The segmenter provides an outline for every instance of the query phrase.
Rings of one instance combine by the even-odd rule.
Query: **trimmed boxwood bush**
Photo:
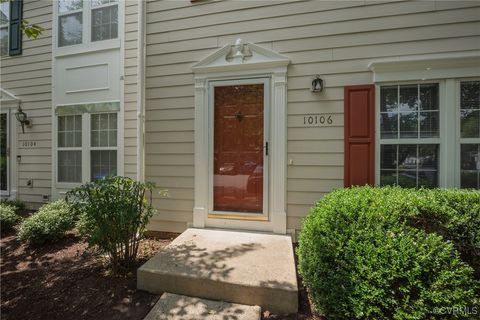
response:
[[[57,200],[57,201],[49,203],[41,207],[38,212],[34,214],[30,217],[23,221],[19,228],[19,239],[35,245],[40,245],[49,242],[54,242],[64,237],[66,232],[75,226],[75,220],[76,220],[70,205],[63,200]]]
[[[16,207],[8,204],[2,203],[0,203],[0,224],[1,232],[9,231],[9,230],[13,229],[13,227],[21,221],[21,217],[16,213],[17,209]]]
[[[478,222],[480,193],[473,191],[449,190],[418,190],[389,187],[379,188],[360,187],[338,190],[329,194],[317,203],[305,220],[298,246],[299,272],[318,312],[326,315],[328,319],[467,319],[478,315],[459,312],[444,312],[446,307],[472,308],[478,306],[480,290],[478,281],[474,277],[473,267],[479,260],[470,255],[478,251]],[[463,261],[461,255],[466,257]]]

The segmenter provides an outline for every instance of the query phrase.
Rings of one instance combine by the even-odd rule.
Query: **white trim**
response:
[[[199,228],[210,227],[243,229],[272,232],[285,234],[287,230],[286,197],[286,120],[287,94],[287,67],[289,59],[270,50],[248,43],[237,41],[236,45],[242,45],[247,46],[244,51],[250,53],[245,55],[234,55],[232,59],[227,59],[234,49],[235,45],[226,45],[192,67],[195,77],[195,164],[193,226]],[[269,153],[270,157],[269,204],[268,221],[255,221],[208,218],[209,198],[208,166],[209,160],[209,103],[208,90],[210,82],[222,80],[255,79],[257,78],[268,78],[270,82],[271,99],[270,104],[270,134]]]
[[[10,109],[5,109],[7,110],[0,110],[0,115],[5,113],[6,123],[6,144],[5,148],[6,154],[6,190],[0,190],[0,195],[3,197],[9,197],[10,195],[11,183],[12,178],[11,175],[11,158],[10,154],[11,150],[10,141],[12,140],[11,137],[11,126],[10,121],[11,123],[10,114]]]
[[[137,180],[141,181],[145,181],[144,170],[144,120],[144,102],[145,78],[144,74],[145,70],[145,43],[146,45],[145,36],[145,4],[144,0],[138,0],[138,31],[137,54],[137,127],[137,161],[136,168]]]
[[[372,61],[367,67],[374,72],[374,82],[411,81],[419,81],[463,77],[474,77],[480,75],[480,51],[460,53],[435,54],[416,56],[399,57]]]

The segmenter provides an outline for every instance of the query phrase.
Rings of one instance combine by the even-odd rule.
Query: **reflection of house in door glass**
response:
[[[264,91],[263,84],[249,85],[220,86],[215,87],[214,98],[214,181],[214,211],[246,212],[251,213],[263,213],[263,168],[264,110]]]

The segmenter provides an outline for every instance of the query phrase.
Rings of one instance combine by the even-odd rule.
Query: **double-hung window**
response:
[[[456,79],[450,78],[444,80],[407,84],[379,85],[378,143],[377,182],[381,185],[398,185],[404,187],[455,187],[480,189],[480,80],[475,78]]]
[[[108,176],[112,176],[117,174],[117,113],[109,113],[107,114],[91,114],[91,128],[90,161],[91,165],[90,176],[92,181]]]
[[[8,2],[3,2],[1,3],[0,4],[0,56],[6,56],[8,55],[9,45],[9,27],[10,3]]]
[[[82,115],[67,115],[65,116],[59,116],[58,119],[57,140],[58,146],[58,157],[57,161],[58,165],[58,182],[74,183],[78,183],[82,182]]]
[[[58,0],[58,47],[63,47],[80,44],[89,44],[100,41],[118,38],[118,0]]]
[[[87,113],[76,115],[64,115],[58,116],[57,133],[57,183],[80,183],[97,180],[107,176],[112,176],[117,175],[118,169],[118,115],[115,111],[114,113]]]
[[[389,185],[393,184],[405,187],[437,187],[439,183],[439,163],[440,141],[439,118],[440,120],[439,83],[423,83],[421,84],[414,84],[383,86],[380,89],[380,185]]]
[[[463,188],[475,188],[480,189],[480,81],[460,81],[459,86],[460,132],[459,136],[460,150],[460,186]]]

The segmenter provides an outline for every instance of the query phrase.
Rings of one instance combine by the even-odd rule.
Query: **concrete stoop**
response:
[[[287,236],[242,232],[205,229],[188,229],[178,237],[170,244],[139,268],[137,272],[137,288],[161,295],[165,292],[188,296],[254,306],[259,306],[264,310],[268,310],[275,313],[293,313],[298,311],[298,291],[293,250],[291,238]]]
[[[261,316],[261,309],[257,306],[250,306],[219,301],[208,300],[169,293],[164,293],[149,313],[143,320],[198,320],[202,319],[209,320],[260,320]]]

